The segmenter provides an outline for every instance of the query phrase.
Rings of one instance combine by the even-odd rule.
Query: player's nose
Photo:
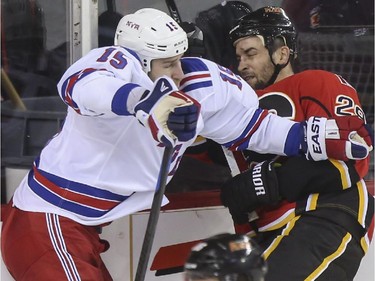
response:
[[[238,61],[238,66],[237,68],[239,72],[240,70],[240,72],[246,69],[247,69],[247,65],[245,59],[241,58],[239,58]]]
[[[175,69],[174,70],[172,74],[172,77],[171,78],[173,79],[177,86],[179,86],[180,83],[182,79],[184,74],[182,69],[183,68],[179,67]]]

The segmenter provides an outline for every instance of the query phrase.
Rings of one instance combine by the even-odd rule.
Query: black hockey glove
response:
[[[265,204],[272,204],[278,202],[279,198],[279,194],[277,178],[273,162],[269,161],[265,161],[256,165],[250,169],[230,179],[222,186],[220,195],[221,197],[222,204],[229,209],[231,215],[234,222],[240,224],[248,222],[248,213],[254,210],[258,207]]]

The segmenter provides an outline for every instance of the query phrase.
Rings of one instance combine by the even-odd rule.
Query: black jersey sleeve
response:
[[[355,168],[355,161],[348,161],[346,162],[334,160],[329,160],[316,162],[307,160],[303,157],[290,157],[276,169],[278,179],[280,195],[288,201],[293,201],[312,193],[322,193],[333,192],[349,188],[359,181],[360,177]]]

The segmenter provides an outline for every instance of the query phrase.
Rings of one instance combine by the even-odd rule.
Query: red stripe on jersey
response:
[[[92,207],[98,209],[103,210],[107,210],[111,209],[121,203],[117,201],[112,201],[107,199],[103,199],[91,197],[74,192],[70,191],[69,189],[63,188],[55,184],[47,179],[39,173],[38,169],[35,166],[33,167],[35,179],[47,189],[52,192],[67,200],[68,200],[84,205]]]
[[[180,85],[180,87],[184,84],[192,80],[196,79],[209,78],[210,76],[209,72],[208,74],[201,74],[189,76],[181,80]]]
[[[71,107],[76,110],[76,108],[74,104],[71,96],[71,92],[75,84],[79,77],[77,75],[70,78],[66,89],[65,96],[65,100],[67,104]]]
[[[232,150],[238,150],[239,147],[244,143],[249,141],[251,137],[258,128],[263,121],[265,117],[269,114],[268,111],[264,110],[260,115],[255,123],[250,129],[248,133],[246,134],[244,138],[240,138],[240,140],[232,144],[229,149]],[[246,146],[248,146],[247,144]]]

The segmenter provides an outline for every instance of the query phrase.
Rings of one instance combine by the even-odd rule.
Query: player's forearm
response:
[[[119,115],[121,116],[134,115],[134,106],[141,98],[146,89],[134,83],[128,83],[121,79],[114,77],[112,73],[103,69],[98,69],[89,72],[82,79],[79,74],[71,75],[67,78],[62,80],[58,86],[59,93],[64,102],[75,110],[79,114],[87,116],[102,116],[102,117]]]
[[[279,187],[280,195],[287,200],[294,201],[299,198],[312,193],[325,193],[343,190],[352,187],[360,178],[360,177],[355,168],[355,161],[345,161],[329,160],[317,162],[307,160],[302,157],[293,157],[285,161],[281,166],[276,169],[278,176]]]

